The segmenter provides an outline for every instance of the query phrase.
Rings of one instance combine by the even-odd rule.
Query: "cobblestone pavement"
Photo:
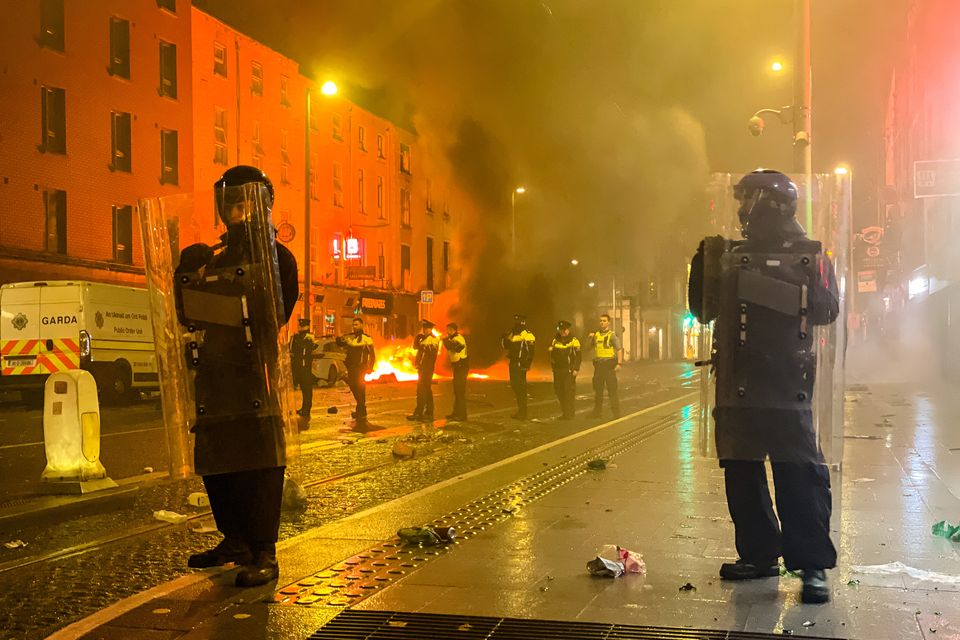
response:
[[[311,429],[304,434],[300,469],[309,497],[308,509],[299,513],[285,513],[281,525],[281,540],[582,429],[598,421],[581,417],[571,422],[555,422],[548,419],[557,413],[550,384],[531,384],[533,422],[521,423],[506,419],[513,407],[506,383],[493,381],[471,384],[470,423],[413,429],[402,417],[412,408],[410,385],[388,385],[374,390],[370,409],[381,429],[361,438],[343,432],[349,410],[327,415],[327,406],[348,406],[349,393],[338,389],[317,394]],[[3,540],[23,539],[29,546],[14,550],[0,548],[0,638],[34,639],[43,637],[58,628],[128,596],[186,573],[184,556],[216,544],[219,534],[194,532],[198,527],[212,528],[212,518],[202,515],[184,524],[159,527],[151,513],[161,508],[199,516],[204,510],[186,506],[186,495],[203,489],[198,477],[179,482],[157,482],[142,486],[134,506],[126,510],[78,518],[54,527],[20,527],[0,532]],[[625,412],[661,401],[696,382],[687,364],[626,367],[621,376]],[[396,440],[405,440],[418,451],[413,459],[399,460],[391,455]],[[450,400],[439,393],[439,414]],[[581,393],[588,392],[588,385],[581,384]]]

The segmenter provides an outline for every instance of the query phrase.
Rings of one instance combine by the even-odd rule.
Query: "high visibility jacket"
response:
[[[366,371],[372,369],[374,363],[375,357],[374,347],[372,338],[366,333],[357,334],[352,333],[344,336],[338,337],[336,341],[338,345],[346,349],[346,354],[345,365],[349,371],[363,370]]]
[[[429,372],[432,376],[440,346],[440,342],[438,338],[432,334],[418,334],[414,339],[413,345],[417,352],[416,359],[416,365],[419,372]]]
[[[467,345],[464,337],[458,333],[451,336],[445,336],[443,339],[443,345],[447,352],[449,361],[451,364],[466,360],[467,356]]]
[[[517,366],[524,369],[528,369],[532,363],[534,351],[535,337],[533,333],[523,328],[519,333],[512,331],[501,339],[502,347],[508,351],[508,357],[512,365]]]
[[[597,360],[614,359],[617,357],[617,352],[620,348],[619,341],[610,329],[604,332],[598,331],[592,334],[590,345],[594,351],[594,358]]]
[[[571,371],[579,370],[582,358],[580,341],[577,338],[571,335],[564,338],[558,334],[553,340],[549,348],[551,355],[551,362],[552,368],[556,370]]]

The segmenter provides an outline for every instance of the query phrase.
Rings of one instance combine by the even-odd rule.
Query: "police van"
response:
[[[150,313],[149,297],[147,289],[79,281],[16,282],[0,286],[0,388],[19,389],[27,402],[36,406],[42,401],[43,385],[49,373],[74,369],[86,369],[94,376],[102,399],[115,402],[128,398],[137,391],[157,389],[159,383]]]

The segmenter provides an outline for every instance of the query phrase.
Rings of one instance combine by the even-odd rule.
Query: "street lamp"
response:
[[[516,250],[516,217],[515,212],[516,200],[516,196],[524,194],[526,191],[525,187],[521,186],[517,186],[511,193],[511,257],[515,262]]]
[[[774,60],[770,66],[770,70],[775,73],[779,73],[783,71],[784,67],[783,63],[779,60]]]
[[[338,88],[335,82],[331,80],[327,80],[321,87],[321,92],[323,95],[330,96],[337,94]]]
[[[570,262],[571,265],[575,266],[579,265],[579,261],[576,259],[572,259]]]

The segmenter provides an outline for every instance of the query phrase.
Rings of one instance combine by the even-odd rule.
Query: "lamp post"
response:
[[[516,215],[515,211],[516,207],[516,196],[524,194],[527,190],[522,186],[517,186],[511,193],[511,258],[515,263],[516,253]]]

